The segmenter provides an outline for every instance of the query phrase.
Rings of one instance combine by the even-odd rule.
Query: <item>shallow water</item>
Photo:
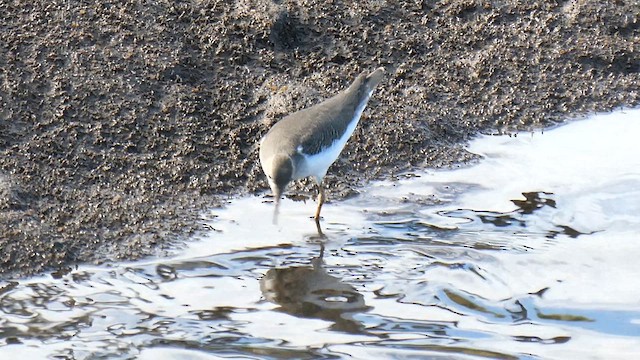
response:
[[[0,358],[111,359],[325,358],[548,359],[628,359],[640,356],[640,162],[636,137],[640,130],[640,110],[628,110],[574,122],[544,133],[481,137],[468,148],[484,158],[479,164],[455,170],[408,174],[397,180],[373,184],[352,200],[324,205],[321,237],[310,217],[316,204],[283,200],[278,226],[271,224],[272,205],[267,198],[251,197],[231,200],[226,208],[209,213],[211,231],[175,257],[101,267],[83,266],[55,280],[51,276],[0,282]]]

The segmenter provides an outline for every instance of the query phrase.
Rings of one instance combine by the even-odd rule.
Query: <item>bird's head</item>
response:
[[[288,156],[278,155],[271,158],[271,166],[267,174],[268,180],[277,205],[280,199],[286,188],[286,187],[292,179],[294,169],[292,159]]]

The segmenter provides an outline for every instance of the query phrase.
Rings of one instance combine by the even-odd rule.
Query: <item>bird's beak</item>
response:
[[[281,197],[283,192],[281,188],[274,184],[270,184],[272,189],[274,200],[275,206],[273,218],[273,224],[277,224],[278,215],[279,213],[279,209]]]
[[[278,221],[279,207],[280,203],[279,198],[277,201],[276,199],[274,212],[273,219],[273,224],[276,225],[277,225]]]

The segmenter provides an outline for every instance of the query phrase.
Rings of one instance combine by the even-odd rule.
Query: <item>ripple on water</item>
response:
[[[0,357],[87,359],[103,358],[172,359],[262,358],[331,359],[340,358],[543,359],[562,358],[634,358],[640,348],[640,290],[634,283],[640,275],[638,237],[640,221],[640,159],[635,155],[638,109],[576,122],[550,131],[515,137],[484,137],[472,143],[469,150],[485,157],[478,165],[451,171],[436,171],[371,185],[357,198],[325,205],[322,235],[309,218],[315,204],[284,200],[279,225],[271,224],[272,204],[253,197],[234,200],[224,210],[215,210],[210,233],[174,257],[100,267],[86,266],[50,277],[0,282]]]

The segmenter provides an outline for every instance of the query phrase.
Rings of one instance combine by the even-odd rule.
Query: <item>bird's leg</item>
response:
[[[323,232],[321,227],[319,219],[316,219],[315,221],[317,233],[318,233],[318,238],[321,240],[325,238],[326,237]]]
[[[323,203],[324,205],[325,199],[325,195],[322,183],[322,181],[319,181],[318,184],[319,193],[318,194],[318,204],[314,219],[315,219],[316,223],[318,224],[320,220],[320,214]]]

